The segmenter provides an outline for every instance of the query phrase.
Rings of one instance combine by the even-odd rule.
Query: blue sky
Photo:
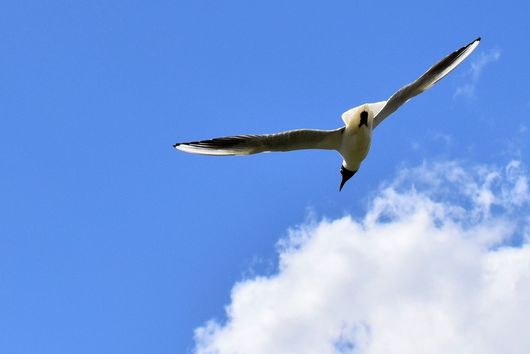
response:
[[[276,242],[311,215],[333,219],[348,215],[364,215],[379,186],[407,166],[416,166],[425,161],[456,160],[471,164],[504,165],[514,158],[527,166],[530,95],[528,2],[447,2],[440,4],[421,2],[359,2],[275,1],[255,3],[243,1],[80,1],[4,1],[0,7],[0,116],[0,352],[7,353],[180,353],[194,349],[194,330],[213,317],[223,322],[233,285],[250,273],[269,274],[277,269]],[[404,84],[410,82],[445,55],[481,35],[484,40],[468,60],[435,87],[404,106],[376,130],[371,151],[360,172],[338,193],[340,157],[330,151],[300,152],[227,158],[188,155],[171,149],[173,142],[244,133],[267,133],[298,128],[332,129],[341,125],[340,113],[356,105],[383,100]]]

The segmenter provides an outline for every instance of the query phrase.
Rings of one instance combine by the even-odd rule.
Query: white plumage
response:
[[[191,142],[177,143],[173,147],[186,152],[209,155],[246,155],[264,152],[279,151],[287,151],[305,149],[320,149],[335,150],[339,152],[343,159],[341,170],[342,178],[340,190],[349,178],[354,175],[367,155],[370,148],[372,132],[382,121],[410,99],[430,88],[454,69],[473,52],[480,42],[480,37],[476,40],[446,56],[428,70],[416,80],[402,87],[387,100],[374,103],[367,103],[350,109],[343,113],[341,117],[344,122],[345,126],[334,130],[324,130],[302,129],[264,135],[245,135],[231,136]]]

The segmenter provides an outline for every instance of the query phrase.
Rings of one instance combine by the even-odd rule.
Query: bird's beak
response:
[[[347,169],[343,166],[341,166],[341,168],[340,172],[342,176],[342,180],[340,184],[339,191],[341,191],[344,185],[357,171],[351,171]]]

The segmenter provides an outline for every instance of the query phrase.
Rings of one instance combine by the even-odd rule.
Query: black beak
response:
[[[344,185],[357,171],[351,171],[347,169],[343,166],[341,166],[341,168],[340,172],[342,176],[342,180],[340,184],[339,191],[341,191]]]

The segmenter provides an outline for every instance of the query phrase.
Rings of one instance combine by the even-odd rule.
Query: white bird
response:
[[[410,99],[428,89],[448,74],[473,52],[480,42],[480,37],[467,45],[453,52],[438,62],[412,83],[407,84],[396,92],[387,100],[374,103],[367,103],[350,109],[341,115],[345,126],[334,130],[320,130],[306,129],[286,131],[274,134],[260,135],[242,135],[223,137],[199,141],[178,143],[174,144],[175,148],[190,153],[210,155],[247,155],[264,152],[297,150],[304,149],[320,149],[335,150],[339,152],[343,159],[341,170],[342,179],[339,188],[339,192],[346,182],[357,172],[368,153],[371,143],[372,132],[382,121]]]

